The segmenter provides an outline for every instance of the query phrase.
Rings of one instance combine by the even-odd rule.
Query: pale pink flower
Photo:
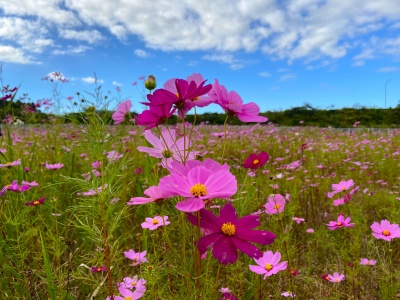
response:
[[[296,222],[298,224],[299,224],[304,221],[306,220],[303,218],[293,217],[292,220]]]
[[[150,230],[154,230],[161,226],[166,226],[170,224],[170,221],[166,221],[168,220],[168,216],[160,217],[162,216],[156,216],[152,218],[145,218],[145,223],[144,221],[141,225],[142,228],[147,228]]]
[[[279,272],[286,269],[287,267],[287,261],[282,262],[278,262],[281,260],[281,254],[277,251],[275,254],[271,251],[266,251],[268,252],[264,252],[262,257],[258,258],[254,258],[255,262],[259,265],[249,265],[250,270],[258,274],[264,274],[264,280],[268,277],[278,273]]]
[[[375,222],[369,227],[371,228],[373,232],[373,236],[377,239],[382,239],[390,242],[392,238],[399,238],[400,236],[400,229],[398,224],[391,224],[388,220],[384,219],[386,220],[382,220],[380,224],[376,222]]]
[[[341,281],[345,278],[345,275],[337,273],[336,271],[333,275],[329,274],[327,275],[327,279],[328,281],[337,283]]]
[[[366,258],[361,258],[360,263],[362,265],[367,265],[371,266],[376,264],[376,260],[370,260]]]
[[[341,192],[347,190],[354,185],[354,181],[351,179],[347,181],[341,181],[340,183],[336,184],[332,184],[332,188],[335,193]]]
[[[337,221],[331,221],[325,226],[327,226],[329,230],[335,230],[339,228],[346,227],[354,227],[354,223],[350,223],[351,219],[350,217],[345,218],[344,216],[340,214],[338,217]]]
[[[128,115],[130,110],[132,106],[132,104],[131,100],[126,100],[118,105],[117,110],[117,111],[113,113],[112,118],[114,120],[114,124],[119,124],[125,121],[126,116]]]
[[[135,252],[135,251],[131,249],[129,250],[124,252],[125,257],[133,261],[132,266],[136,266],[142,263],[143,263],[147,262],[147,258],[145,257],[147,253],[147,251],[139,252]]]
[[[46,169],[53,170],[57,170],[65,166],[63,165],[65,164],[60,163],[54,164],[48,164],[46,163],[45,165]]]
[[[264,205],[266,210],[266,213],[269,214],[278,214],[282,212],[283,212],[285,205],[286,201],[284,197],[283,196],[279,194],[274,194],[276,195],[270,195],[268,199],[268,202]]]

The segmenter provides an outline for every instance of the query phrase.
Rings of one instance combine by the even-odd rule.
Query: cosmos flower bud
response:
[[[147,80],[144,81],[144,84],[147,90],[148,89],[150,91],[156,88],[156,79],[153,75],[149,75]]]

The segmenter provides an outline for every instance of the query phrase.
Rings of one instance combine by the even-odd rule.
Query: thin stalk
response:
[[[226,136],[227,138],[226,129],[227,125],[228,115],[227,115],[224,122],[224,137],[223,150],[221,159],[221,163],[223,163],[224,153],[225,155],[226,143]]]

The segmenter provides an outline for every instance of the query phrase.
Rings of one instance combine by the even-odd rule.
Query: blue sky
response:
[[[138,77],[153,74],[157,79],[159,88],[169,78],[184,78],[193,73],[200,73],[212,84],[215,78],[229,90],[234,90],[242,96],[244,102],[256,102],[262,111],[286,109],[308,103],[319,108],[364,106],[385,107],[385,85],[387,107],[394,107],[400,102],[400,6],[398,0],[177,0],[154,0],[150,2],[135,0],[86,0],[0,0],[0,60],[3,64],[3,83],[21,87],[20,93],[28,93],[32,101],[52,97],[51,86],[41,79],[52,72],[59,71],[70,81],[62,86],[61,97],[73,96],[77,93],[93,92],[96,86],[93,82],[95,74],[104,94],[115,99],[109,106],[115,107],[118,101],[128,98],[134,103],[133,110],[139,112],[144,108],[138,102],[143,100],[144,91]],[[209,106],[206,111],[223,111],[217,106]],[[131,84],[137,80],[137,87]],[[69,104],[65,98],[62,103]]]

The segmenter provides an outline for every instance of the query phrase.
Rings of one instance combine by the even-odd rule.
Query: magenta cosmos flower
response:
[[[354,223],[350,223],[351,219],[350,217],[345,218],[344,216],[340,214],[338,217],[337,221],[330,221],[327,225],[328,229],[331,230],[335,230],[339,228],[346,227],[354,227]]]
[[[277,236],[271,232],[262,230],[252,230],[261,224],[258,216],[252,215],[246,216],[239,219],[235,208],[228,202],[221,209],[219,217],[217,217],[209,211],[204,209],[200,209],[200,227],[204,229],[209,230],[209,234],[201,237],[197,243],[197,248],[202,255],[211,247],[213,256],[222,264],[234,263],[238,259],[237,249],[252,258],[258,258],[262,256],[262,252],[255,246],[251,242],[267,245],[272,243]],[[197,225],[198,221],[194,215],[188,214],[188,219],[192,224]]]
[[[258,154],[254,153],[250,154],[243,164],[243,167],[246,168],[256,169],[265,165],[269,158],[269,155],[265,152],[263,151]]]
[[[36,200],[28,202],[25,203],[26,206],[36,206],[42,204],[43,204],[46,198],[47,197],[43,197],[43,198],[38,199],[40,200]]]
[[[283,212],[285,205],[286,201],[284,197],[281,195],[279,194],[269,195],[268,201],[265,205],[266,213],[269,214],[278,214],[282,212]]]
[[[380,224],[378,222],[374,222],[370,227],[371,228],[373,232],[373,236],[377,239],[382,239],[390,242],[392,238],[399,238],[400,236],[400,229],[398,224],[391,224],[388,220],[384,219],[386,220],[382,220]]]
[[[203,96],[211,90],[212,85],[210,84],[204,86],[205,82],[200,74],[194,74],[186,80],[180,79],[172,79],[166,82],[163,89],[156,90],[148,99],[150,102],[149,106],[155,106],[167,104],[173,104],[178,111],[179,116],[183,119],[189,110],[195,106],[205,106],[214,101],[214,99],[205,99]]]
[[[184,197],[187,199],[175,205],[177,209],[186,212],[193,212],[205,207],[204,200],[215,198],[228,198],[234,195],[237,190],[237,182],[235,176],[230,173],[229,166],[221,165],[211,159],[207,159],[203,162],[195,160],[189,161],[184,165],[177,162],[172,162],[170,170],[171,174],[161,179],[159,185],[160,189],[165,193],[170,195]]]
[[[113,113],[112,118],[114,120],[114,124],[119,124],[125,121],[125,120],[128,115],[129,118],[129,113],[132,106],[131,100],[127,100],[119,104],[117,108],[117,111]]]
[[[268,252],[264,252],[262,257],[257,259],[254,259],[255,261],[258,265],[249,265],[250,270],[258,274],[264,274],[264,280],[268,277],[272,275],[274,275],[281,271],[286,269],[287,267],[287,261],[281,262],[280,263],[281,258],[281,254],[277,251],[275,254],[271,251],[266,251]]]
[[[213,86],[211,91],[209,92],[209,96],[214,99],[217,104],[219,104],[228,115],[233,116],[233,115],[237,116],[240,121],[245,122],[266,122],[268,119],[265,117],[258,115],[260,111],[258,105],[252,102],[247,104],[243,104],[241,97],[234,91],[230,91],[229,94],[227,90],[224,86],[220,85],[216,78]]]
[[[6,168],[4,167],[11,168],[12,166],[16,166],[21,164],[21,163],[20,159],[16,160],[18,161],[8,162],[5,164],[0,164],[0,168]]]
[[[345,275],[344,274],[340,274],[337,272],[336,271],[333,275],[329,274],[327,274],[327,279],[328,281],[337,283],[341,281],[345,278]]]
[[[170,221],[168,221],[168,216],[160,217],[162,216],[156,216],[152,218],[145,218],[145,223],[144,221],[141,225],[142,228],[147,228],[150,230],[154,230],[161,226],[166,226],[170,224]]]
[[[146,126],[145,130],[146,129],[150,129],[157,126],[162,124],[166,124],[169,118],[174,114],[175,110],[176,109],[172,109],[172,104],[167,104],[163,105],[155,106],[150,106],[149,109],[144,111],[140,114],[136,116],[136,124],[140,126]],[[147,95],[148,98],[154,96],[152,95]],[[148,105],[148,103],[144,104]]]
[[[161,132],[161,136],[159,138],[149,130],[145,130],[144,135],[146,139],[154,148],[140,146],[136,148],[141,152],[149,153],[148,154],[153,157],[162,158],[162,166],[167,167],[173,159],[179,162],[188,160],[192,160],[196,157],[194,152],[189,152],[190,142],[188,138],[182,137],[176,140],[176,131],[173,129],[168,129],[164,128]],[[183,159],[185,155],[186,159]]]

